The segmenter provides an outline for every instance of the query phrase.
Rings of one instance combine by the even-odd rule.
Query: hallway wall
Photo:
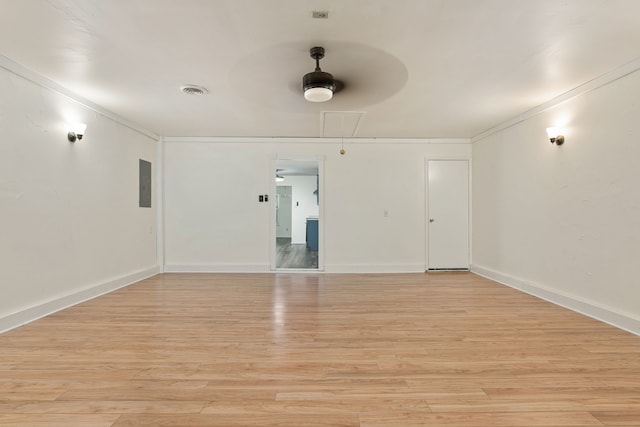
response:
[[[271,140],[256,142],[228,142],[173,138],[164,143],[165,215],[165,257],[168,271],[266,271],[270,270],[272,203],[258,203],[258,195],[275,192],[275,184],[271,172],[271,163],[275,158],[296,159],[322,159],[324,163],[324,182],[320,183],[325,199],[321,201],[324,232],[319,238],[324,247],[324,267],[327,272],[368,272],[425,271],[425,159],[433,157],[470,157],[469,140],[408,142],[398,140],[346,143],[346,156],[339,155],[339,144],[330,142]],[[234,177],[233,185],[224,185],[230,175]]]

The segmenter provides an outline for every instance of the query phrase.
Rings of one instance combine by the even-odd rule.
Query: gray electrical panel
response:
[[[152,166],[151,162],[139,159],[139,207],[144,207],[151,208],[151,190],[152,179],[151,170]]]

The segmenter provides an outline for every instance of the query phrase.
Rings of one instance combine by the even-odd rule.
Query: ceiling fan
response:
[[[319,64],[320,59],[324,58],[325,52],[325,48],[316,46],[310,49],[310,55],[316,62],[316,67],[314,71],[304,75],[303,80],[303,86],[304,96],[307,101],[314,102],[325,102],[331,100],[334,94],[342,89],[344,85],[341,81],[334,79],[332,74],[322,71]]]

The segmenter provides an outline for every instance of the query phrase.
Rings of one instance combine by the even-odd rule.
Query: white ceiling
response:
[[[319,171],[318,161],[302,160],[284,160],[280,159],[275,162],[275,166],[277,174],[283,176],[314,176],[318,175]]]
[[[0,53],[85,98],[157,134],[167,136],[315,137],[339,136],[406,138],[471,137],[580,85],[640,57],[640,0],[163,0],[0,0]],[[345,88],[327,103],[315,104],[304,101],[300,87],[302,76],[315,68],[308,49],[317,44],[327,49],[320,67],[345,83]],[[187,96],[178,89],[182,84],[197,84],[210,89],[207,96]],[[311,19],[313,10],[330,12],[327,20]],[[346,121],[326,112],[349,111]],[[332,117],[331,123],[324,123],[323,117]]]

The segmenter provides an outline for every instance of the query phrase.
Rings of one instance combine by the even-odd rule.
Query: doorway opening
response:
[[[320,266],[320,193],[320,169],[318,160],[276,160],[274,174],[276,182],[275,219],[275,236],[273,256],[275,269],[282,270],[295,269],[318,270]]]

